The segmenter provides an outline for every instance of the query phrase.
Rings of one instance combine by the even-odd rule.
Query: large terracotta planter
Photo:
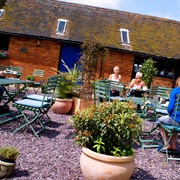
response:
[[[76,97],[73,97],[73,104],[71,109],[71,113],[73,113],[80,110],[80,111],[84,109],[89,108],[93,103],[94,105],[94,100],[81,99]]]
[[[72,103],[73,99],[58,99],[58,97],[52,107],[53,112],[56,114],[67,114],[70,110],[72,107]]]
[[[111,156],[100,154],[83,147],[82,150],[81,156],[80,157],[80,161],[81,169],[85,179],[88,180],[129,180],[133,173],[135,166],[135,159],[136,155],[135,152],[133,156],[125,156],[119,157]]]

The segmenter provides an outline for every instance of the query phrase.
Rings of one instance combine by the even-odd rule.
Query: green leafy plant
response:
[[[119,156],[128,156],[133,154],[132,143],[133,139],[137,137],[140,132],[142,124],[142,120],[137,114],[135,110],[134,104],[131,102],[126,102],[115,101],[109,102],[102,103],[96,106],[93,106],[84,110],[75,113],[70,120],[71,121],[75,131],[75,141],[77,145],[81,146],[86,147],[96,152],[108,155]]]
[[[77,67],[75,63],[74,66],[74,68],[69,68],[63,60],[60,61],[62,61],[64,66],[66,67],[67,71],[68,72],[62,72],[58,70],[55,70],[60,74],[58,75],[62,77],[61,78],[60,83],[56,91],[57,93],[57,97],[62,99],[73,98],[71,97],[75,94],[74,92],[79,86],[78,81],[81,74],[81,72],[78,66]]]
[[[8,159],[16,160],[19,154],[18,148],[17,150],[15,147],[11,146],[6,146],[4,147],[0,147],[0,156],[1,156]]]
[[[146,60],[145,59],[144,63],[143,63],[141,68],[140,71],[143,75],[143,76],[142,78],[145,83],[147,87],[151,87],[150,86],[152,79],[153,76],[156,75],[157,71],[158,73],[156,66],[155,68],[155,64],[156,62],[152,60],[154,59],[150,58]]]
[[[36,78],[32,75],[28,75],[27,74],[26,79],[30,81],[34,81],[35,79]]]

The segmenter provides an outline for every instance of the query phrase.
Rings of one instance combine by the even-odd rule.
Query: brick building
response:
[[[64,70],[60,60],[62,59],[71,67],[79,60],[81,50],[80,46],[87,38],[99,42],[109,48],[110,53],[103,65],[101,74],[102,78],[107,78],[112,71],[115,65],[119,65],[123,83],[131,80],[137,70],[146,59],[151,58],[157,62],[158,73],[154,79],[153,84],[169,87],[172,87],[176,78],[180,75],[179,66],[180,68],[180,22],[171,20],[121,11],[71,3],[53,0],[3,0],[0,4],[0,51],[8,51],[8,57],[5,59],[0,59],[0,64],[6,65],[23,66],[23,74],[22,79],[25,79],[27,75],[32,74],[34,68],[39,69],[45,69],[45,78],[57,73],[50,68],[52,67],[57,69]]]

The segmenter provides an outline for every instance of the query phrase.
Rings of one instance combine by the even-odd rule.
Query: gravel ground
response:
[[[13,129],[19,125],[19,121],[13,121],[9,123],[4,124],[0,126],[0,146],[8,145],[12,145],[18,148],[21,153],[16,161],[16,168],[12,175],[9,179],[18,180],[59,180],[84,180],[80,168],[79,159],[81,151],[79,147],[75,146],[73,140],[73,130],[71,125],[68,120],[72,115],[60,115],[54,114],[50,109],[49,114],[52,121],[47,124],[47,129],[40,133],[40,139],[37,139],[32,133],[32,131],[27,129],[17,133],[14,135],[11,133]],[[131,178],[131,180],[139,179],[140,180],[165,180],[169,179],[174,180],[180,180],[180,165],[178,161],[170,161],[167,165],[166,159],[164,154],[158,153],[157,148],[141,149],[137,143],[134,143],[134,147],[137,153],[136,161],[136,165],[134,173]],[[151,122],[145,122],[145,127],[150,126]]]

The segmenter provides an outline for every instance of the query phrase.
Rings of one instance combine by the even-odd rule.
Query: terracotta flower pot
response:
[[[94,100],[81,99],[76,97],[73,97],[73,101],[71,111],[71,113],[75,113],[75,112],[80,110],[80,111],[90,107],[90,106],[94,104]]]
[[[67,114],[70,110],[72,106],[72,101],[74,100],[70,99],[60,99],[58,97],[52,107],[53,113],[58,114]]]
[[[86,180],[129,180],[131,176],[133,173],[135,166],[135,159],[136,155],[135,152],[133,156],[126,156],[118,157],[101,154],[95,152],[90,150],[90,149],[82,147],[82,153],[80,157],[80,163],[82,172]]]

